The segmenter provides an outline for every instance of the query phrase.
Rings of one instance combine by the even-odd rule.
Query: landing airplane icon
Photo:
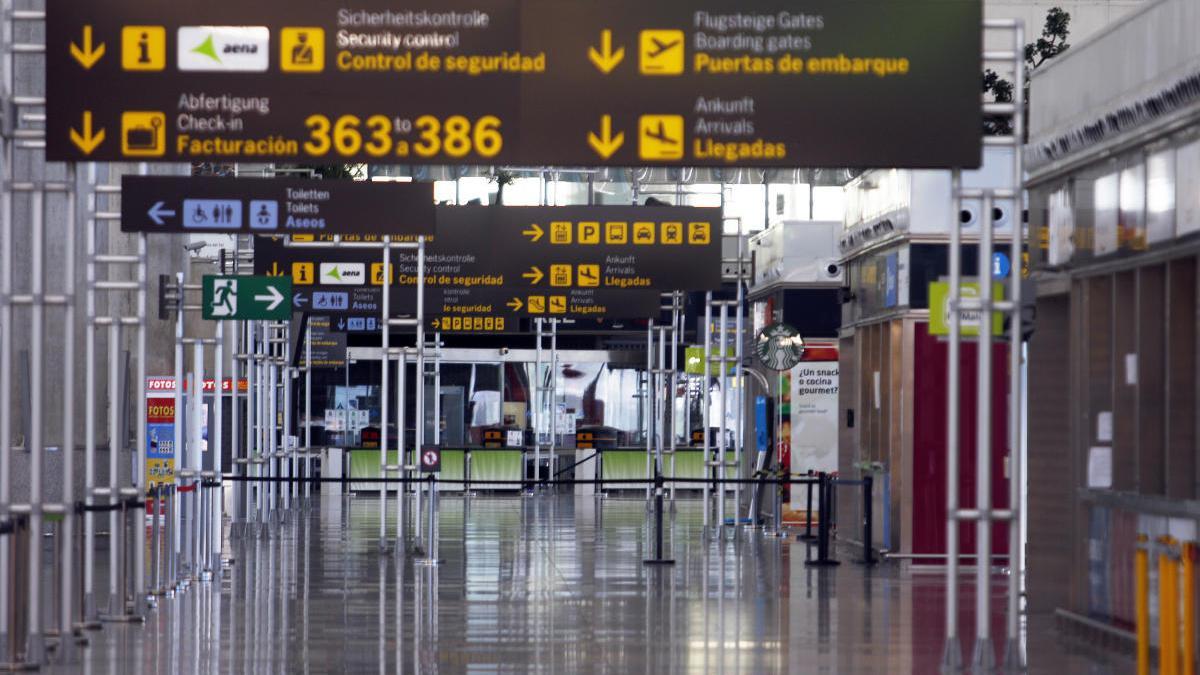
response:
[[[679,139],[675,139],[668,136],[663,122],[659,121],[656,130],[649,130],[645,132],[645,137],[657,140],[665,144],[672,145],[676,145],[679,143]]]

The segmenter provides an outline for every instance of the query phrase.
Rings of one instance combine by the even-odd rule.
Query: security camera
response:
[[[202,241],[193,242],[194,243],[185,244],[183,248],[188,252],[193,253],[197,253],[207,246],[207,242]]]
[[[510,352],[510,348],[506,347],[502,347],[499,351],[502,356],[507,356]]]
[[[979,223],[979,206],[976,204],[965,204],[959,214],[959,222],[962,227],[973,227]]]
[[[831,263],[826,266],[826,271],[829,276],[837,276],[840,270],[839,265]]]

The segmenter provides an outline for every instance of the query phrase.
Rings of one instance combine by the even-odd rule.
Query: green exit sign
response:
[[[290,277],[254,276],[205,276],[203,280],[203,315],[205,320],[259,320],[280,321],[289,320],[292,313],[292,281]]]

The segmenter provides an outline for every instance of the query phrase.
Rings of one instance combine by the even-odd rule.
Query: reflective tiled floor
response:
[[[372,497],[315,499],[261,536],[233,538],[226,544],[234,562],[216,583],[198,585],[162,603],[143,626],[109,626],[94,634],[83,658],[84,672],[143,673],[458,673],[462,672],[639,673],[935,673],[940,660],[943,628],[941,576],[903,574],[891,564],[869,569],[851,563],[852,550],[838,551],[845,562],[838,568],[815,569],[804,566],[808,544],[746,534],[734,541],[704,542],[698,502],[681,500],[669,520],[668,552],[679,562],[671,567],[644,566],[650,521],[642,500],[549,497],[482,497],[442,497],[439,512],[439,567],[413,564],[420,554],[379,550],[379,500]],[[1128,673],[1133,669],[1127,660],[1058,638],[1051,627],[1033,624],[1027,652],[1032,673]],[[962,614],[962,632],[970,635],[974,617]],[[973,606],[968,586],[964,588],[963,607]],[[78,672],[79,664],[51,669],[60,672]],[[1003,618],[998,611],[993,624],[1001,635]]]

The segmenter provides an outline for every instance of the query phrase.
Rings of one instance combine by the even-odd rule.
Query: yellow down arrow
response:
[[[82,49],[73,42],[69,44],[71,54],[84,68],[89,70],[104,56],[106,49],[105,43],[100,43],[97,45],[93,46],[93,28],[90,24],[83,27]]]
[[[90,155],[105,139],[105,130],[102,128],[97,131],[93,132],[93,115],[91,111],[85,111],[83,114],[83,131],[81,133],[73,128],[70,129],[70,139],[80,150],[85,155]]]
[[[514,298],[506,304],[511,310],[515,312],[519,312],[524,307],[524,303],[518,298]]]
[[[612,120],[610,115],[604,115],[601,119],[601,132],[599,136],[592,132],[588,134],[588,142],[592,149],[603,159],[608,159],[623,145],[625,136],[620,132],[613,136],[612,131]]]
[[[533,285],[537,285],[544,277],[544,273],[536,266],[532,266],[529,272],[522,274],[523,278],[530,280]]]
[[[608,74],[622,62],[625,54],[624,48],[620,47],[614,52],[612,45],[612,30],[606,29],[601,32],[601,46],[599,51],[594,47],[589,47],[588,55],[592,63],[604,74]]]

